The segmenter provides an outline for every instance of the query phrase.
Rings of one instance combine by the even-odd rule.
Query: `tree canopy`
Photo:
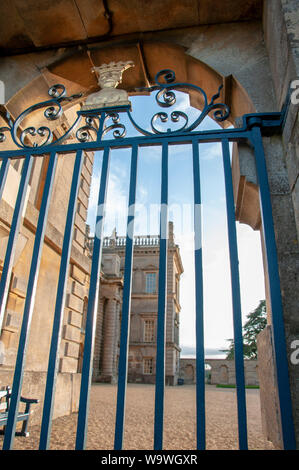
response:
[[[256,309],[247,315],[247,320],[243,327],[243,345],[244,357],[248,359],[257,359],[257,344],[256,340],[257,336],[265,327],[267,323],[266,308],[266,304],[265,300],[261,300],[258,305]],[[234,359],[234,339],[229,339],[230,344],[229,349],[223,350],[227,355],[226,359]]]

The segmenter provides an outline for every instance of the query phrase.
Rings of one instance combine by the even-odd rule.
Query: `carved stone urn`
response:
[[[86,99],[86,103],[82,108],[82,110],[92,110],[107,107],[112,107],[130,105],[127,92],[124,90],[115,88],[122,82],[122,73],[129,68],[134,66],[134,62],[130,61],[125,62],[121,61],[119,62],[111,62],[108,64],[103,64],[98,67],[92,67],[94,72],[98,73],[98,83],[101,88],[101,90],[92,94]]]

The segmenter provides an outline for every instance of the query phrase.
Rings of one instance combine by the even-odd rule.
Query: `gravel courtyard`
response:
[[[195,386],[185,386],[166,387],[165,398],[164,450],[196,450],[195,431]],[[206,407],[207,449],[237,449],[237,426],[236,393],[235,389],[223,389],[212,386],[206,386]],[[124,443],[124,449],[143,449],[148,450],[153,448],[153,428],[154,396],[155,390],[154,386],[129,384],[127,391],[126,421]],[[117,387],[113,385],[99,384],[92,384],[91,393],[87,448],[95,450],[106,449],[113,449],[115,416],[115,410]],[[273,449],[272,445],[263,438],[261,426],[259,390],[253,389],[246,390],[247,398],[248,439],[250,449]],[[59,418],[53,421],[50,449],[69,450],[74,449],[77,423],[77,413],[72,415]],[[30,434],[28,438],[15,437],[14,449],[38,449],[40,430],[38,426],[29,426]]]

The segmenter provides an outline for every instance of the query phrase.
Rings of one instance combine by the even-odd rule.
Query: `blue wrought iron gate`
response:
[[[244,115],[242,128],[200,131],[196,128],[212,110],[216,121],[224,121],[229,116],[229,109],[225,104],[217,103],[219,92],[208,102],[206,94],[201,88],[185,83],[175,83],[175,74],[169,70],[162,70],[156,77],[156,84],[150,91],[157,90],[157,103],[164,108],[171,107],[175,102],[175,89],[191,89],[200,93],[203,99],[203,109],[199,117],[190,124],[187,115],[180,111],[173,111],[170,116],[172,122],[185,122],[179,129],[162,131],[156,128],[155,121],[167,122],[169,116],[164,112],[156,113],[151,122],[151,130],[142,129],[134,120],[129,106],[106,108],[89,111],[79,111],[75,122],[62,138],[52,142],[53,134],[48,127],[20,129],[20,124],[27,115],[37,109],[46,108],[44,115],[49,120],[56,120],[62,114],[62,103],[79,96],[66,97],[64,86],[57,85],[49,89],[50,100],[35,105],[23,112],[14,122],[7,116],[7,126],[0,128],[0,142],[4,142],[6,134],[10,134],[18,150],[0,151],[1,166],[0,173],[0,195],[2,196],[11,159],[20,159],[24,161],[9,237],[0,285],[0,325],[4,316],[17,239],[21,223],[27,187],[34,159],[48,154],[49,162],[37,226],[13,381],[11,402],[6,429],[3,448],[10,450],[13,446],[27,349],[48,212],[58,155],[75,152],[75,163],[72,178],[62,250],[46,385],[40,439],[40,449],[48,449],[50,438],[59,350],[69,262],[77,197],[81,174],[84,151],[103,150],[100,186],[98,196],[98,207],[105,207],[111,150],[115,148],[131,148],[131,162],[124,278],[115,434],[115,449],[122,449],[123,439],[128,359],[128,351],[133,253],[134,206],[136,195],[138,151],[142,146],[157,145],[162,146],[159,277],[154,442],[155,450],[163,449],[164,388],[165,382],[165,315],[166,307],[168,200],[168,146],[180,143],[191,144],[193,152],[194,209],[195,240],[201,237],[201,225],[200,214],[201,198],[199,161],[201,144],[208,142],[221,142],[224,168],[233,309],[239,440],[239,449],[247,449],[247,429],[241,311],[234,201],[229,146],[230,142],[248,142],[254,149],[260,196],[260,203],[266,252],[273,320],[275,358],[284,447],[288,449],[295,448],[280,287],[271,204],[262,139],[262,135],[281,131],[283,117],[282,113],[254,114]],[[84,449],[86,440],[98,297],[103,236],[104,210],[97,215],[90,281],[76,442],[76,449]],[[200,243],[195,243],[196,331],[196,376],[197,450],[205,449],[205,391],[202,250]],[[125,127],[120,120],[120,113],[124,113],[140,134],[134,137],[125,137]],[[28,135],[33,136],[38,135],[44,142],[33,146],[25,142]],[[72,132],[76,132],[76,143],[69,143],[65,140]],[[112,131],[114,137],[104,139]]]

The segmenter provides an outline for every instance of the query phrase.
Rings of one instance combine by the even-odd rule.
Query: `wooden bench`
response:
[[[21,397],[20,400],[21,402],[26,404],[25,411],[18,411],[17,422],[23,421],[21,431],[16,432],[15,435],[29,437],[28,426],[30,413],[30,409],[31,405],[39,402],[39,399],[32,399]],[[11,389],[8,385],[5,390],[0,391],[0,427],[4,425],[4,429],[0,430],[0,435],[3,435],[5,432],[5,428],[7,422],[11,396]]]

